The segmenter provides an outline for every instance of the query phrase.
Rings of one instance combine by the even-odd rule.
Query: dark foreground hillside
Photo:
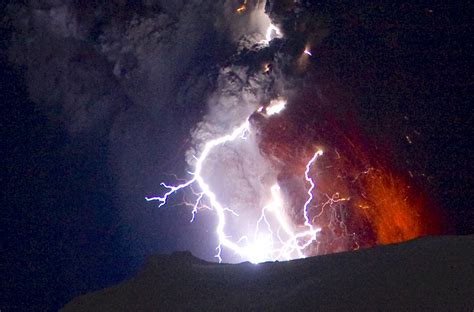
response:
[[[250,263],[232,264],[218,264],[206,262],[194,257],[189,253],[176,253],[172,255],[150,257],[139,273],[135,277],[116,286],[78,297],[65,306],[62,311],[66,312],[81,311],[168,311],[187,310],[216,311],[299,311],[303,310],[322,311],[474,311],[474,236],[460,236],[427,237],[396,245],[383,246],[354,252],[336,254],[286,262],[267,263],[255,265]]]

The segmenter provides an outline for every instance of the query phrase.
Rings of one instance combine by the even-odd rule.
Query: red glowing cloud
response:
[[[409,183],[409,179],[392,168],[389,157],[383,154],[382,150],[374,148],[374,144],[366,143],[358,133],[357,129],[346,115],[342,118],[336,118],[321,106],[301,105],[297,111],[290,108],[284,114],[273,116],[259,123],[261,152],[272,161],[279,172],[279,183],[286,192],[289,209],[288,216],[295,216],[293,222],[300,225],[303,221],[297,218],[304,194],[297,191],[303,189],[300,184],[307,160],[316,149],[321,148],[325,153],[312,168],[311,175],[316,185],[313,202],[308,211],[311,222],[321,228],[317,241],[311,246],[307,255],[323,254],[369,247],[379,244],[397,243],[425,235],[441,233],[440,220],[421,191]]]

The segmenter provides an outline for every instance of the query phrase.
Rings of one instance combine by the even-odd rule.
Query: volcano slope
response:
[[[65,312],[94,311],[189,311],[193,310],[214,311],[302,311],[374,311],[472,311],[474,307],[474,235],[466,236],[448,236],[426,237],[394,245],[381,246],[368,249],[283,262],[252,264],[247,262],[238,264],[219,264],[203,261],[186,252],[149,257],[136,276],[115,286],[75,298],[61,310]]]

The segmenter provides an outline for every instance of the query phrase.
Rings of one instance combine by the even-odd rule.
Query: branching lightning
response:
[[[244,144],[254,144],[251,122],[250,116],[230,133],[209,141],[204,146],[199,155],[195,156],[194,170],[190,173],[193,178],[177,185],[160,184],[167,191],[161,196],[146,198],[147,201],[157,201],[160,207],[168,203],[169,198],[177,192],[189,188],[195,197],[194,201],[184,203],[192,208],[191,222],[193,222],[199,210],[204,207],[217,213],[217,224],[215,230],[218,240],[216,257],[221,263],[223,250],[232,252],[243,260],[247,260],[256,263],[267,261],[288,260],[314,255],[315,249],[318,254],[320,246],[331,245],[327,237],[351,237],[355,249],[360,247],[356,239],[356,232],[352,233],[353,223],[350,231],[341,215],[346,211],[345,203],[350,204],[351,197],[336,192],[331,196],[322,191],[326,185],[322,182],[317,190],[314,178],[319,178],[314,171],[314,165],[323,154],[323,150],[317,150],[306,163],[303,180],[306,186],[306,199],[299,211],[303,213],[304,223],[296,223],[288,212],[294,210],[295,206],[287,207],[288,203],[275,177],[273,182],[261,183],[262,188],[261,199],[267,199],[259,208],[258,213],[250,217],[243,212],[243,216],[239,216],[239,208],[226,206],[216,192],[217,186],[211,183],[216,183],[203,168],[217,148],[225,147],[227,143],[243,140]],[[266,105],[260,107],[254,113],[267,118],[280,113],[285,109],[286,99],[276,98]],[[268,46],[273,39],[283,36],[278,27],[270,23],[265,34],[265,38],[261,43]],[[230,217],[234,217],[251,226],[239,234],[232,236],[233,229]],[[299,58],[299,65],[304,66],[313,53],[308,43]],[[247,11],[247,0],[246,0],[235,10],[239,15]],[[328,250],[341,250],[351,248],[349,245],[336,245]],[[267,62],[263,67],[263,73],[270,73],[272,66]],[[336,160],[342,159],[339,153],[335,148]],[[364,216],[369,212],[363,209]],[[331,159],[330,151],[326,156]]]
[[[166,204],[170,196],[179,191],[196,184],[200,191],[194,192],[197,197],[193,205],[191,223],[204,199],[209,202],[208,206],[217,213],[218,223],[215,230],[218,238],[217,252],[216,256],[221,263],[222,259],[221,253],[224,248],[228,249],[239,255],[242,259],[257,263],[265,261],[286,260],[305,257],[304,250],[315,240],[320,229],[312,225],[308,217],[308,207],[314,198],[312,194],[315,184],[310,175],[311,167],[322,154],[321,150],[316,152],[306,165],[305,178],[310,186],[307,192],[308,196],[303,208],[306,229],[297,231],[286,215],[284,209],[284,203],[279,185],[275,183],[269,190],[271,201],[262,208],[260,217],[257,221],[253,237],[244,236],[233,242],[225,231],[226,223],[226,213],[231,213],[238,217],[238,212],[223,206],[202,174],[203,166],[214,148],[239,139],[245,140],[250,131],[250,123],[248,119],[230,133],[206,143],[199,157],[197,157],[192,179],[177,186],[160,183],[167,191],[161,196],[146,198],[147,201],[158,201],[160,207]],[[271,102],[264,113],[268,116],[281,112],[285,107],[286,101],[278,99]],[[262,111],[262,107],[258,111]]]

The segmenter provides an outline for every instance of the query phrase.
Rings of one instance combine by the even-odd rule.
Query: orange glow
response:
[[[247,0],[245,0],[244,3],[239,6],[235,11],[237,14],[242,14],[246,11],[247,7],[246,8],[247,2]]]
[[[270,72],[271,67],[270,64],[266,63],[267,64],[264,64],[263,68],[263,72],[266,73]]]
[[[377,243],[382,244],[397,243],[418,237],[424,234],[421,225],[420,214],[422,207],[409,196],[407,186],[402,180],[384,172],[380,171],[374,171],[365,178],[365,186],[368,202],[373,202],[372,207],[365,210],[375,232]]]
[[[319,238],[318,245],[308,252],[308,255],[324,254],[370,247],[381,244],[397,243],[425,235],[440,233],[439,218],[434,210],[429,205],[422,192],[416,186],[409,183],[410,179],[391,168],[389,158],[384,155],[380,149],[371,148],[369,144],[362,142],[355,129],[347,125],[345,130],[329,116],[319,117],[326,122],[318,122],[314,128],[299,119],[308,116],[301,112],[304,117],[296,114],[289,117],[284,114],[271,118],[262,126],[260,148],[263,154],[273,161],[280,172],[279,181],[287,187],[287,192],[291,198],[299,196],[292,188],[296,177],[301,176],[304,170],[304,165],[308,158],[319,146],[324,150],[324,154],[314,166],[312,177],[316,185],[314,194],[315,201],[308,211],[311,222],[322,229]],[[299,207],[297,200],[290,199],[290,206]],[[292,220],[298,224],[302,220]],[[345,120],[346,125],[350,123]]]
[[[245,5],[241,5],[240,7],[236,9],[236,13],[241,14],[245,12],[246,11],[246,7]]]

